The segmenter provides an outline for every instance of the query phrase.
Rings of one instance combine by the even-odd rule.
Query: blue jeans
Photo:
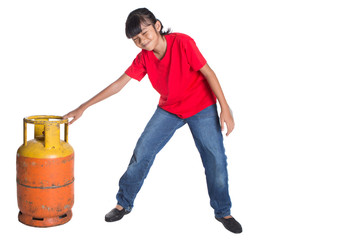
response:
[[[214,210],[215,216],[219,218],[230,215],[231,201],[229,196],[228,187],[227,158],[226,158],[216,105],[212,105],[193,116],[186,119],[182,119],[158,107],[156,111],[148,123],[144,131],[138,141],[127,169],[119,181],[119,190],[116,196],[118,203],[127,210],[131,211],[135,199],[152,165],[156,155],[165,145],[173,135],[176,130],[187,123],[192,133],[196,146],[199,151],[205,171],[209,196],[211,205]]]

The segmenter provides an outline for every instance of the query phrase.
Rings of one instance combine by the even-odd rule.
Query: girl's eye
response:
[[[147,32],[143,32],[143,36],[144,35],[148,32],[146,31]]]

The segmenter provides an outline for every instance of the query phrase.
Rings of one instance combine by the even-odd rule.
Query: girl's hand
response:
[[[64,119],[73,118],[69,123],[69,125],[70,125],[80,118],[85,110],[85,108],[81,106],[76,109],[63,116]]]
[[[226,122],[227,130],[226,136],[228,136],[233,130],[235,125],[231,109],[228,107],[225,109],[221,109],[220,118],[221,130],[224,131],[224,125]]]

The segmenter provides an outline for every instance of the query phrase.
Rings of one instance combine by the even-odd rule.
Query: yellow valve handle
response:
[[[48,115],[35,115],[37,116],[32,116],[24,118],[24,120],[26,123],[30,123],[39,124],[43,125],[48,123],[48,121],[51,123],[55,124],[59,124],[68,123],[68,119],[63,119],[63,117],[62,116]],[[59,121],[52,121],[49,119],[55,119]]]
[[[65,124],[65,137],[64,141],[68,143],[68,119],[62,119],[64,118],[60,116],[48,115],[36,115],[34,116],[30,116],[23,119],[24,125],[24,146],[28,145],[27,144],[27,123],[30,123],[35,125],[35,136],[38,136],[40,133],[45,132],[52,133],[51,135],[47,134],[47,138],[45,138],[45,143],[46,147],[51,147],[56,144],[55,143],[55,139],[52,138],[60,137],[58,134],[60,133],[60,129],[59,125],[61,124]],[[42,125],[44,126],[39,126]]]

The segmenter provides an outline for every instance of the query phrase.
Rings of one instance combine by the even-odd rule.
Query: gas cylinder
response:
[[[63,224],[69,221],[72,216],[72,207],[74,203],[74,151],[68,142],[68,120],[58,116],[52,116],[42,115],[40,116],[31,116],[23,119],[23,145],[18,148],[16,164],[17,176],[17,196],[19,211],[18,218],[21,223],[31,226],[40,227],[49,227]],[[34,139],[27,141],[27,124],[34,124]],[[64,140],[60,139],[60,125],[64,123]]]

